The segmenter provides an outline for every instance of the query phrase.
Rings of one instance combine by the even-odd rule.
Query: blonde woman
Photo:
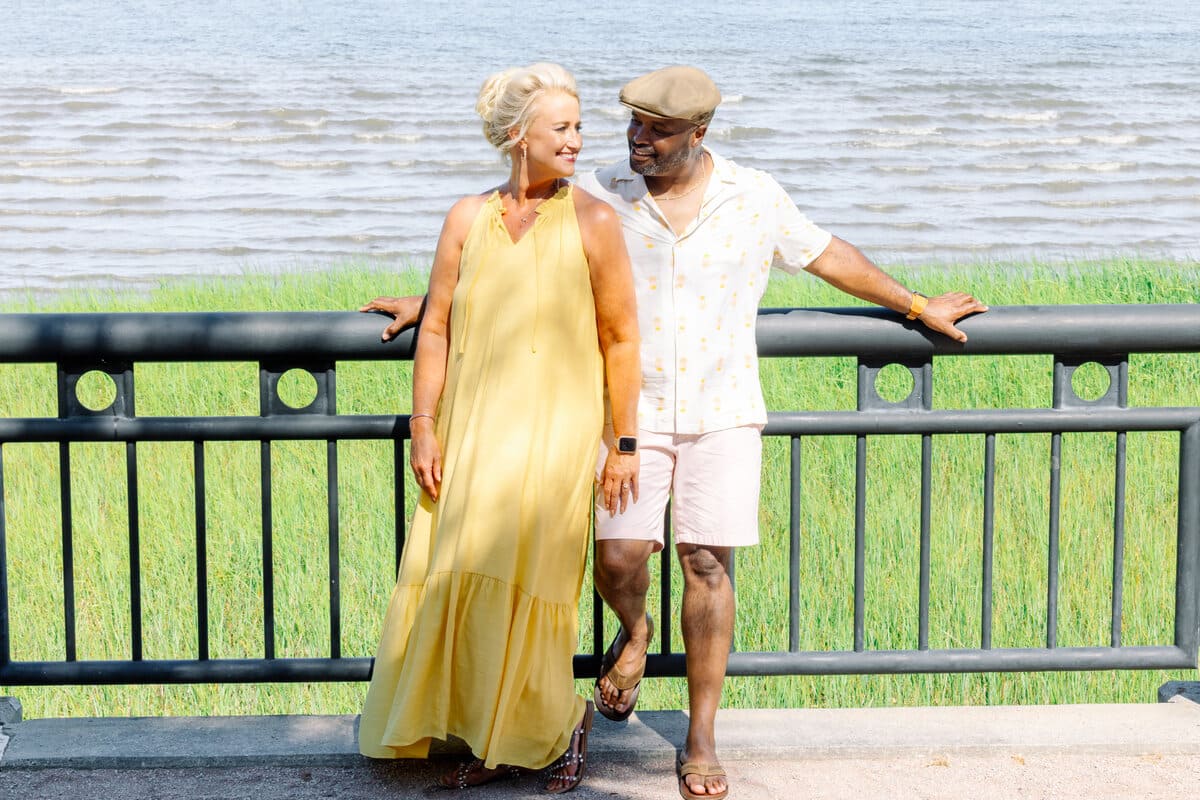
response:
[[[628,446],[609,453],[597,491],[613,513],[636,497],[639,457],[636,448],[639,346],[631,272],[618,218],[609,206],[569,184],[581,146],[578,96],[572,76],[558,65],[536,64],[499,73],[484,83],[477,105],[487,137],[511,166],[506,183],[457,202],[447,215],[437,248],[415,356],[410,462],[422,491],[384,626],[359,729],[360,751],[375,758],[426,757],[431,739],[462,738],[476,757],[441,777],[446,788],[463,788],[547,767],[544,789],[555,794],[575,788],[584,776],[593,705],[575,694],[571,662],[577,641],[577,612],[588,543],[594,473],[605,413],[604,390],[607,385],[613,428]]]

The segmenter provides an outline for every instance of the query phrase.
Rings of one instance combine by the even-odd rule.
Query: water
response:
[[[775,2],[698,0],[682,6],[468,2],[437,4],[362,0],[202,2],[198,0],[0,2],[0,291],[70,289],[91,284],[153,284],[164,278],[329,267],[350,262],[396,266],[428,264],[443,214],[457,196],[499,183],[506,172],[483,138],[472,109],[479,83],[495,69],[542,59],[560,61],[576,73],[584,106],[585,145],[581,170],[623,158],[625,113],[615,96],[629,77],[669,63],[695,63],[710,72],[727,98],[710,129],[709,143],[727,157],[774,173],[809,216],[886,265],[1075,260],[1127,256],[1187,261],[1200,257],[1200,16],[1186,2],[1130,3],[1100,0],[1070,11],[1030,2],[821,0],[780,8]]]

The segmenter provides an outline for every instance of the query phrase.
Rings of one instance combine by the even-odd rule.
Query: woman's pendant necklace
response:
[[[553,184],[551,193],[547,197],[539,198],[537,203],[524,215],[519,218],[521,228],[526,227],[534,216],[537,209],[542,203],[551,198],[559,191],[559,179],[556,179]],[[508,209],[502,206],[501,213],[503,215],[507,214]]]

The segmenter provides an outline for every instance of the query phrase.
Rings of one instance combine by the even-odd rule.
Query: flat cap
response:
[[[678,65],[662,68],[633,79],[622,88],[619,98],[621,103],[631,109],[655,118],[688,120],[695,122],[712,112],[721,101],[721,95],[715,84],[706,73],[695,67]]]

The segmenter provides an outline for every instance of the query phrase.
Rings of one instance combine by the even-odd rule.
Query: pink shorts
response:
[[[761,435],[759,426],[746,426],[699,434],[673,434],[641,430],[638,434],[640,461],[638,501],[612,517],[604,506],[598,492],[595,513],[595,539],[624,539],[656,542],[655,551],[661,550],[665,543],[664,516],[667,503],[671,498],[671,519],[675,542],[722,547],[757,545],[761,460]],[[597,466],[597,481],[601,478],[608,449],[613,445],[612,430],[606,428]]]

